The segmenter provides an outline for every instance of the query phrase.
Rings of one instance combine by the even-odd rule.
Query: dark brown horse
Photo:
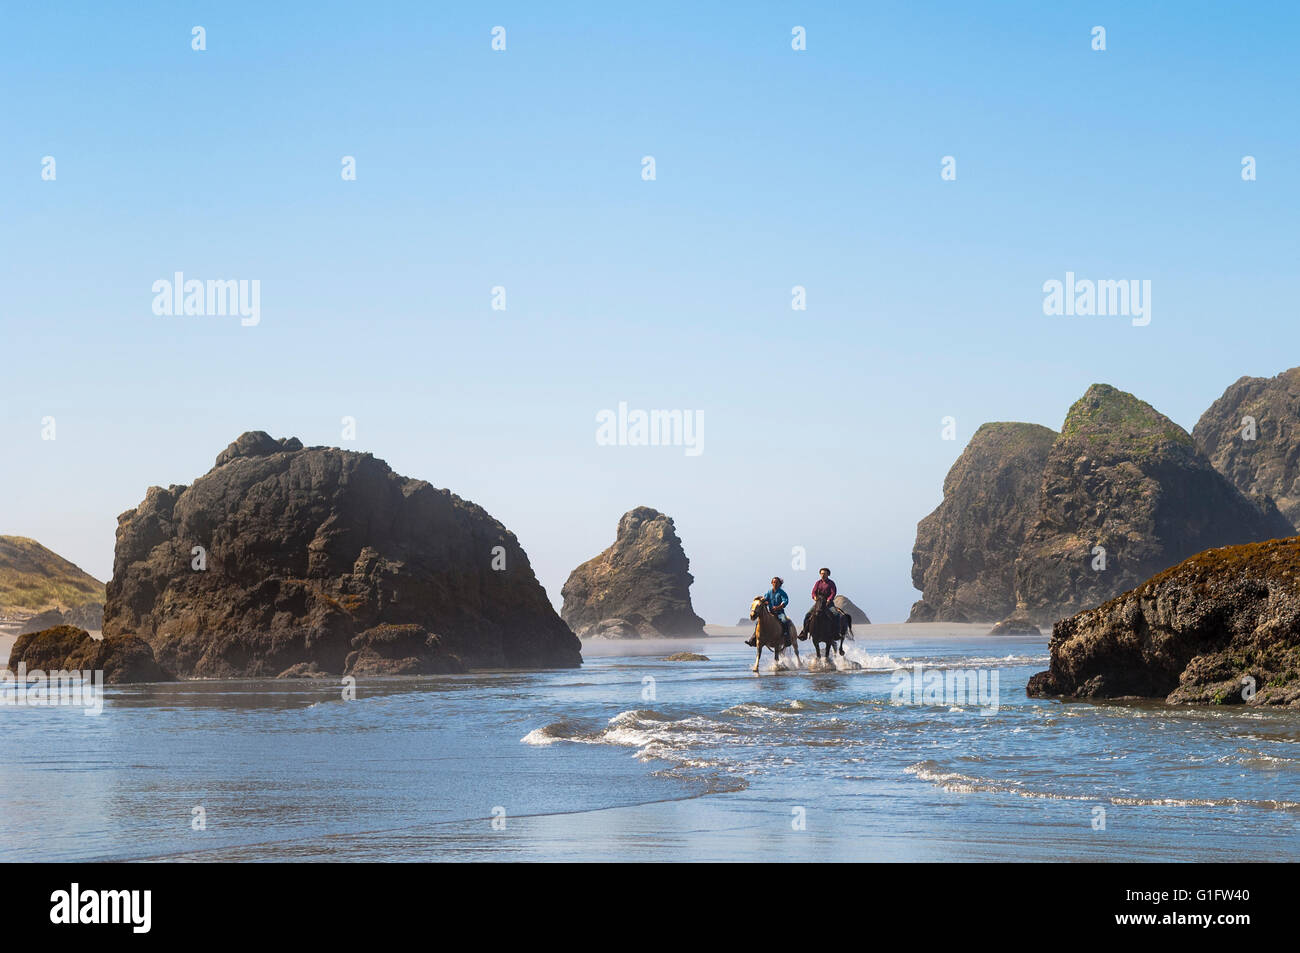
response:
[[[851,620],[847,613],[841,612],[838,616],[830,611],[824,597],[818,597],[813,606],[806,614],[800,634],[801,639],[810,637],[814,643],[817,658],[822,659],[821,644],[826,646],[826,660],[830,659],[833,646],[838,648],[838,655],[844,656],[843,641],[846,636],[852,639]]]

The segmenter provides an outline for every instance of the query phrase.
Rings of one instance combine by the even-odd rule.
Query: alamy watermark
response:
[[[699,456],[703,450],[703,414],[701,410],[629,410],[627,402],[619,402],[617,410],[603,409],[596,414],[596,442],[598,446],[684,446],[686,456]]]
[[[1133,326],[1147,326],[1151,319],[1151,279],[1109,280],[1076,279],[1074,271],[1066,271],[1065,280],[1050,279],[1043,284],[1043,314],[1049,316],[1131,316]]]
[[[926,669],[918,661],[909,669],[900,668],[891,673],[891,700],[894,704],[960,707],[978,707],[983,715],[995,714],[999,709],[999,672],[995,669]]]
[[[68,890],[56,890],[50,896],[51,908],[49,916],[50,923],[56,925],[128,925],[136,935],[150,933],[152,891],[139,889],[103,890],[83,889],[78,882],[73,882]]]
[[[260,324],[260,279],[207,280],[185,279],[182,272],[175,272],[172,280],[160,279],[153,283],[152,290],[155,296],[152,305],[153,314],[160,316],[241,316],[241,326],[250,327]]]
[[[98,716],[103,710],[104,670],[60,670],[48,673],[39,669],[28,670],[25,662],[19,662],[16,672],[0,669],[0,706],[37,707],[82,707],[86,716]]]

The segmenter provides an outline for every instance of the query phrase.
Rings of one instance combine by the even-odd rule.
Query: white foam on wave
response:
[[[1285,767],[1300,767],[1300,759],[1271,755],[1266,753],[1238,747],[1235,755],[1224,755],[1217,759],[1220,763],[1231,763],[1251,767],[1264,767],[1270,769],[1275,769]]]
[[[991,656],[976,656],[948,658],[935,663],[931,667],[960,667],[964,668],[975,667],[1010,666],[1049,664],[1051,655],[1044,653],[1037,655],[1008,655],[999,657]]]
[[[521,739],[521,743],[537,746],[548,746],[565,739],[548,734],[546,727],[542,727],[531,731]]]
[[[725,762],[701,757],[697,748],[710,749],[728,740],[720,729],[725,728],[722,724],[704,716],[694,715],[679,719],[673,719],[652,710],[633,709],[621,712],[610,718],[604,728],[589,728],[570,721],[553,722],[531,731],[521,739],[522,743],[537,746],[548,746],[561,741],[583,744],[601,744],[636,749],[633,756],[640,761],[666,761],[676,768],[733,771]],[[734,782],[728,781],[718,788],[719,778],[713,778],[713,784],[716,790],[735,790]]]
[[[723,710],[723,714],[744,716],[755,715],[765,715],[773,713],[782,714],[778,710],[774,710],[758,702],[743,702]]]
[[[952,771],[944,771],[934,761],[924,761],[909,766],[903,771],[951,793],[982,793],[1005,794],[1034,799],[1077,801],[1093,803],[1107,803],[1119,806],[1206,807],[1248,807],[1269,810],[1300,810],[1300,802],[1267,799],[1261,800],[1247,800],[1231,798],[1159,798],[1076,794],[1040,791],[1025,788],[1019,780],[998,781],[978,778]]]
[[[845,656],[842,658],[856,663],[862,670],[879,672],[886,671],[893,671],[906,665],[905,661],[896,660],[888,654],[871,653],[847,640],[844,644]]]

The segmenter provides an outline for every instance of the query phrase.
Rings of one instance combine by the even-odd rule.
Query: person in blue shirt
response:
[[[789,602],[789,597],[782,587],[783,581],[780,577],[773,577],[771,581],[771,588],[763,597],[769,609],[781,621],[788,641],[791,635],[790,629],[791,625],[784,611]],[[754,636],[744,644],[752,646],[756,644]]]

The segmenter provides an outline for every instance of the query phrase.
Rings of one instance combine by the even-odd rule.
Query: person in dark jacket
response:
[[[819,570],[819,580],[813,584],[812,597],[814,601],[820,597],[825,597],[827,608],[838,623],[842,615],[841,610],[835,605],[834,600],[837,594],[837,586],[830,577],[830,570],[824,567]]]

